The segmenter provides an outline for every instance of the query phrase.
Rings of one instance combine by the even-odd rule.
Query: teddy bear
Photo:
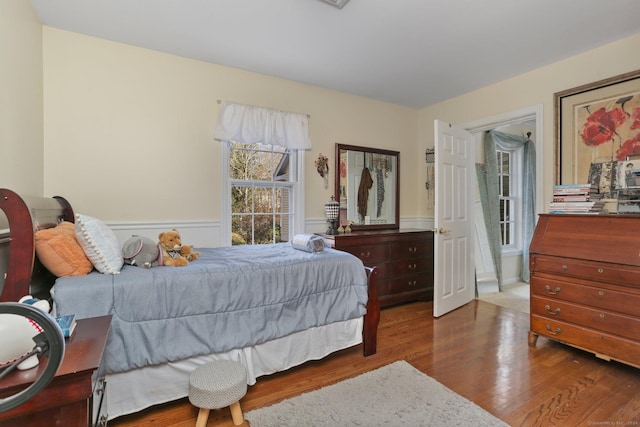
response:
[[[175,229],[160,233],[158,245],[160,249],[162,258],[162,265],[169,266],[186,266],[190,262],[195,260],[200,256],[200,252],[193,251],[193,245],[183,245],[181,239],[179,232]]]
[[[157,266],[162,264],[162,258],[158,244],[146,237],[135,235],[125,241],[122,248],[122,253],[125,263],[142,268],[149,268],[153,266]]]

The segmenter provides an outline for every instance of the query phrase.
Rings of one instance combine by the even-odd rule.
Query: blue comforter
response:
[[[58,278],[52,291],[57,315],[76,314],[78,319],[109,314],[113,316],[103,361],[107,372],[116,372],[183,359],[188,357],[255,345],[313,327],[363,316],[366,312],[367,294],[367,279],[362,262],[352,254],[330,249],[317,253],[309,253],[293,249],[289,243],[267,245],[200,248],[201,257],[186,267],[155,267],[148,269],[125,265],[119,275],[106,275],[93,271],[89,276]]]

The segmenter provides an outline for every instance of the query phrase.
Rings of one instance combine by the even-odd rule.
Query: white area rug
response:
[[[432,378],[424,374],[405,361],[399,361],[348,380],[286,400],[272,406],[254,410],[244,414],[253,427],[270,427],[303,426],[308,427],[325,426],[329,427],[354,426],[372,427],[379,426],[436,426],[509,426],[470,401],[452,391]]]
[[[478,299],[486,302],[523,312],[529,313],[530,309],[529,285],[525,283],[518,283],[504,286],[503,292],[480,293]]]

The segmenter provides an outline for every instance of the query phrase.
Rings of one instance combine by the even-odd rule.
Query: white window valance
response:
[[[308,117],[304,114],[287,112],[254,106],[238,104],[222,101],[213,138],[224,141],[233,141],[251,144],[258,143],[280,146],[295,149],[311,149],[308,127]]]

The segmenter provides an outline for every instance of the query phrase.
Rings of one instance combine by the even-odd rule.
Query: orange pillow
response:
[[[53,274],[58,277],[75,276],[87,275],[94,268],[76,238],[74,224],[66,221],[53,228],[40,230],[35,233],[35,247],[36,253],[42,264]]]

